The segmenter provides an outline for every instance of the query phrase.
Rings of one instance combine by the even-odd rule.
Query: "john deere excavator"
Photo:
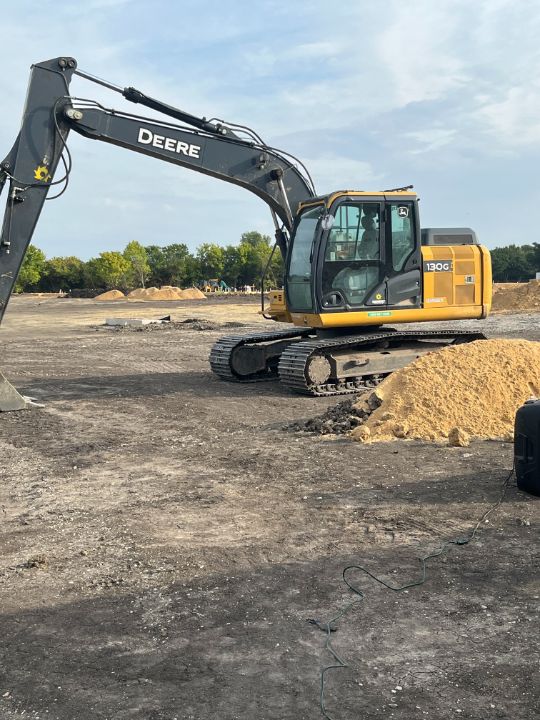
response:
[[[238,185],[254,193],[269,205],[275,228],[276,246],[283,256],[286,272],[284,290],[270,292],[270,303],[262,311],[266,318],[294,325],[289,329],[226,337],[217,342],[210,353],[210,367],[222,379],[239,382],[253,382],[278,376],[285,387],[314,396],[357,392],[424,353],[444,345],[483,338],[482,333],[451,330],[399,331],[387,324],[485,318],[491,305],[491,265],[488,250],[477,242],[475,233],[467,228],[420,229],[418,199],[411,186],[375,192],[342,190],[318,196],[306,167],[289,153],[269,146],[249,127],[214,119],[199,118],[150,97],[131,87],[122,88],[80,70],[72,57],[59,57],[32,66],[21,129],[10,152],[0,165],[0,192],[9,179],[5,214],[0,239],[0,317],[1,321],[45,200],[59,197],[66,189],[73,166],[67,138],[72,130],[87,138],[110,143]],[[68,89],[75,74],[175,120],[153,119],[107,108],[92,100],[71,96]],[[26,402],[2,376],[0,380],[0,410],[25,408]]]

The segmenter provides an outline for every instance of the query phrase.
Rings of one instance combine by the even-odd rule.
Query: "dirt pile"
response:
[[[114,289],[109,291],[108,291],[96,296],[94,299],[98,301],[120,300],[125,298],[125,294],[118,290]]]
[[[142,288],[138,288],[128,293],[127,298],[130,300],[141,300],[145,299],[147,290]]]
[[[172,286],[163,286],[160,288],[151,287],[146,290],[146,296],[142,299],[153,300],[175,300],[179,299],[180,289]]]
[[[540,396],[540,343],[522,340],[485,340],[446,348],[420,358],[410,365],[397,371],[381,383],[374,392],[361,398],[355,405],[355,411],[364,418],[362,424],[350,432],[353,438],[364,442],[390,440],[401,438],[440,441],[446,440],[452,445],[467,445],[471,438],[508,439],[512,437],[515,412],[531,396]]]
[[[330,434],[346,434],[364,422],[367,416],[365,412],[361,409],[357,398],[345,400],[330,408],[322,415],[307,420],[286,425],[285,428],[292,431],[303,431],[312,432],[323,435]]]
[[[181,300],[206,299],[206,295],[196,288],[191,288],[183,289],[173,286],[163,286],[160,288],[155,287],[145,288],[141,288],[134,290],[128,294],[128,299],[133,300],[153,301],[172,300]]]
[[[536,280],[531,280],[527,283],[505,284],[501,284],[496,290],[493,297],[492,306],[492,311],[517,310],[532,310],[536,309],[540,310],[540,281]]]
[[[188,288],[180,291],[180,295],[181,295],[180,299],[188,300],[201,299],[206,299],[206,295],[201,291],[197,288],[191,287],[193,288]]]

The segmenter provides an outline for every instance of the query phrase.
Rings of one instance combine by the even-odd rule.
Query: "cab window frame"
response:
[[[413,200],[408,199],[403,201],[390,198],[386,200],[386,234],[387,256],[388,260],[387,265],[387,273],[389,277],[395,276],[405,271],[407,265],[410,260],[417,252],[419,245],[419,239],[417,209],[416,204]],[[408,207],[409,231],[412,245],[408,253],[402,257],[401,264],[397,268],[394,259],[394,236],[392,218],[392,207]]]

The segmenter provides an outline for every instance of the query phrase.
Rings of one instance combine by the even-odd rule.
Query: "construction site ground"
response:
[[[420,577],[418,557],[438,549],[442,541],[465,535],[499,494],[512,465],[512,443],[477,441],[462,449],[414,441],[368,444],[292,431],[285,426],[322,413],[340,399],[295,396],[275,382],[243,385],[223,383],[210,373],[207,359],[211,344],[223,334],[262,325],[256,298],[220,298],[170,303],[97,302],[29,297],[13,298],[1,330],[0,367],[18,388],[45,404],[44,408],[0,415],[0,717],[63,720],[309,720],[319,717],[320,668],[337,663],[323,649],[325,634],[308,620],[329,621],[354,597],[341,581],[343,567],[360,564],[397,586]],[[394,593],[355,570],[348,576],[365,591],[365,599],[336,622],[331,642],[348,667],[327,673],[325,701],[331,720],[415,719],[528,720],[538,716],[539,501],[518,491],[512,480],[502,505],[490,515],[471,544],[447,546],[442,555],[427,562],[427,583]],[[462,322],[460,326],[482,329],[491,337],[517,337],[540,341],[540,314],[503,314],[482,323]],[[100,326],[107,317],[158,317],[171,313],[175,320],[198,318],[199,322],[141,330],[107,330]]]

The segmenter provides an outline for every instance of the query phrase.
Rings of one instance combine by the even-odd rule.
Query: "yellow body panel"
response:
[[[285,290],[272,290],[268,293],[269,301],[269,305],[264,314],[264,316],[273,320],[280,322],[292,323],[293,321],[291,315],[286,307],[285,294]]]
[[[269,314],[273,319],[285,322],[291,322],[296,326],[320,328],[345,327],[355,327],[412,322],[486,318],[491,307],[492,291],[491,263],[489,251],[481,245],[451,245],[446,246],[422,246],[422,263],[431,262],[452,261],[452,271],[423,272],[423,289],[422,306],[418,308],[405,307],[388,309],[381,307],[362,310],[330,313],[290,313],[285,306],[285,291],[272,291]]]
[[[453,245],[449,246],[423,246],[421,250],[423,262],[437,263],[443,261],[452,261],[452,272],[423,272],[423,308],[424,312],[432,308],[456,308],[473,307],[477,309],[478,317],[486,317],[491,307],[492,289],[491,264],[488,250],[482,246],[476,245]]]
[[[294,325],[305,327],[323,328],[342,327],[355,327],[375,325],[446,320],[471,319],[478,319],[482,317],[477,307],[463,306],[464,307],[424,308],[389,310],[382,309],[361,311],[357,312],[353,311],[338,313],[312,314],[298,313],[290,313]]]

